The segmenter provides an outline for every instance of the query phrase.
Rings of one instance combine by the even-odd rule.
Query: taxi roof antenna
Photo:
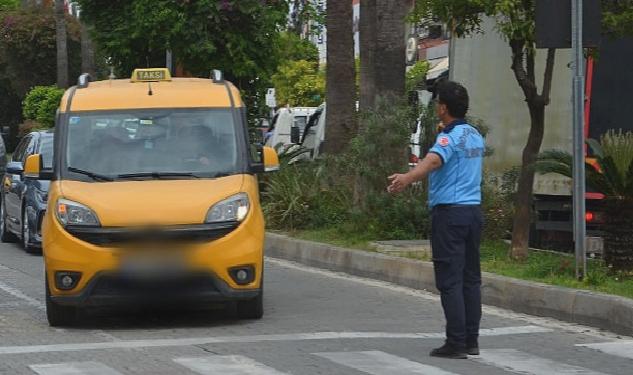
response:
[[[149,89],[148,94],[150,96],[154,95],[153,94],[151,83],[152,82],[148,82]]]

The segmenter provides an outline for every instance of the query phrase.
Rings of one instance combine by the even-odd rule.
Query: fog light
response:
[[[73,284],[74,282],[71,276],[66,275],[61,278],[61,286],[65,288],[70,288]]]
[[[229,273],[234,281],[239,285],[245,285],[249,284],[253,282],[255,278],[255,271],[254,267],[250,266],[238,266],[240,267],[235,267],[229,270]]]
[[[237,280],[241,282],[247,280],[248,276],[248,272],[244,270],[239,270],[236,274]]]
[[[60,271],[55,273],[55,283],[57,288],[61,290],[70,290],[76,287],[77,284],[81,277],[81,273],[77,272],[64,271]]]

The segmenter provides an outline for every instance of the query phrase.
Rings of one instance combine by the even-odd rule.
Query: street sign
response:
[[[274,108],[277,106],[276,103],[276,93],[274,88],[270,88],[267,90],[266,99],[266,106],[271,107],[269,108]]]
[[[572,48],[572,0],[537,0],[535,5],[536,43],[536,48]],[[583,0],[583,46],[587,48],[599,46],[601,38],[601,11],[600,0]]]

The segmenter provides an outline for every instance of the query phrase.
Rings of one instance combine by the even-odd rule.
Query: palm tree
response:
[[[325,153],[334,154],[343,152],[356,133],[357,125],[355,106],[356,98],[354,45],[353,34],[353,9],[351,0],[327,1],[326,21],[327,31],[326,93],[327,101],[327,124],[325,140],[323,147]]]
[[[405,97],[406,58],[406,43],[405,39],[406,21],[406,16],[412,8],[412,0],[376,0],[374,13],[376,17],[375,35],[374,67],[376,95],[392,99]]]
[[[605,261],[616,270],[633,270],[633,205],[633,133],[611,130],[601,137],[601,142],[592,139],[586,140],[595,157],[595,165],[588,161],[586,165],[586,181],[587,185],[606,196],[606,204],[607,222],[604,227],[605,237]],[[541,154],[536,165],[537,171],[543,173],[556,173],[572,178],[573,155],[563,151],[551,150]]]
[[[57,45],[57,85],[61,88],[66,88],[69,86],[68,71],[68,56],[67,39],[65,5],[63,0],[55,0],[56,37]]]
[[[80,19],[81,35],[81,49],[82,73],[89,73],[94,79],[96,75],[95,71],[94,56],[95,53],[93,44],[88,26]]]

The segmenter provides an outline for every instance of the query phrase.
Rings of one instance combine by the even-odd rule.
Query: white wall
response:
[[[493,172],[500,173],[521,163],[522,150],[526,143],[530,125],[529,114],[524,97],[511,69],[511,51],[509,46],[494,29],[494,20],[488,19],[483,24],[484,33],[467,38],[455,40],[454,56],[451,60],[451,68],[454,80],[463,84],[469,91],[471,103],[470,115],[480,118],[491,128],[486,143],[494,148],[494,155],[486,159],[486,167]],[[571,151],[572,145],[572,121],[571,104],[572,70],[567,66],[571,59],[570,50],[558,50],[552,86],[551,103],[546,109],[545,136],[541,150],[556,148]],[[536,179],[535,192],[558,194],[567,194],[569,190],[569,181],[552,175]],[[546,51],[538,50],[536,71],[539,93],[542,87]]]

